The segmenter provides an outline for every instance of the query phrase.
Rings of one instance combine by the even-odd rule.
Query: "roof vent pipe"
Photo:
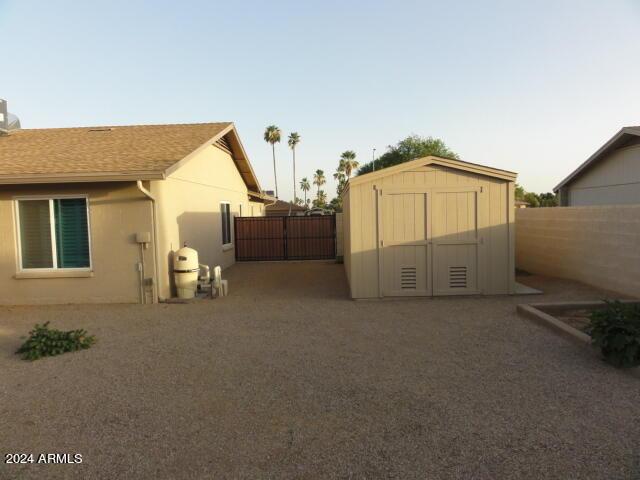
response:
[[[7,101],[3,99],[0,99],[0,134],[7,134],[9,129],[9,121],[8,114]]]

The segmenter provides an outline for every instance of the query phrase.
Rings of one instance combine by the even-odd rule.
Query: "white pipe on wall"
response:
[[[150,200],[152,204],[152,222],[153,242],[154,246],[153,250],[154,254],[154,268],[153,291],[153,302],[158,303],[159,262],[158,264],[159,256],[159,252],[157,222],[157,206],[155,197],[151,193],[151,192],[144,187],[141,180],[137,180],[136,182],[138,190]]]

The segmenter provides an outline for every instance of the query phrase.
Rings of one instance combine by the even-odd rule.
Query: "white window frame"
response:
[[[225,251],[229,250],[233,248],[233,224],[232,220],[231,201],[220,201],[219,204],[222,205],[224,204],[229,206],[229,238],[230,242],[229,243],[222,243],[222,250]],[[220,208],[221,218],[222,221],[222,208]],[[222,236],[224,235],[224,231],[222,231]],[[224,242],[224,238],[221,239]]]
[[[17,269],[18,273],[38,272],[93,272],[92,251],[91,224],[89,202],[89,194],[61,194],[59,195],[40,195],[18,196],[13,196],[14,217],[15,219],[14,226],[16,242],[17,262]],[[76,199],[81,198],[85,199],[88,238],[89,254],[89,266],[77,268],[65,268],[57,266],[57,252],[55,230],[55,216],[53,206],[53,201],[59,199]],[[52,268],[23,268],[20,231],[20,224],[19,201],[48,200],[49,204],[50,225],[52,249]]]

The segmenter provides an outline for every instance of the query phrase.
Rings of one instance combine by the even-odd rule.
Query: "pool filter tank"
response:
[[[186,243],[184,247],[175,252],[174,257],[174,275],[178,298],[182,298],[186,299],[195,297],[197,290],[199,270],[200,270],[197,251],[186,246]]]

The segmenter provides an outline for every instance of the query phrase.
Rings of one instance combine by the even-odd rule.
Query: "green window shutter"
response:
[[[20,226],[20,241],[22,264],[22,268],[26,269],[37,268],[53,268],[53,261],[51,239],[49,200],[22,200],[18,202]]]
[[[90,265],[89,240],[86,199],[82,198],[75,198],[71,199],[54,199],[54,208],[57,258],[58,268],[88,268]]]

